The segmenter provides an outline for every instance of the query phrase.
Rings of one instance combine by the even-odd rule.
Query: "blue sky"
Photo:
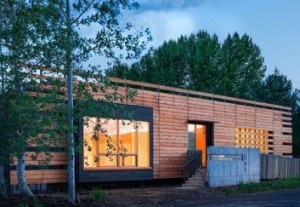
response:
[[[300,71],[300,0],[140,0],[140,9],[131,13],[126,15],[137,27],[147,25],[152,32],[153,40],[149,45],[156,47],[162,44],[164,40],[175,39],[183,34],[189,35],[200,30],[205,30],[212,34],[215,33],[222,40],[230,33],[237,31],[240,34],[248,34],[257,45],[261,48],[261,52],[264,57],[267,68],[266,74],[272,73],[276,67],[292,81],[294,87],[300,88],[300,76],[298,71]]]

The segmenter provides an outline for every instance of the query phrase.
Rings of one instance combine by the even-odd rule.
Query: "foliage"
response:
[[[102,201],[108,200],[107,199],[107,194],[103,189],[99,188],[93,188],[89,193],[89,198],[93,200]]]
[[[293,156],[299,158],[300,156],[300,96],[299,96],[300,94],[298,90],[296,92],[298,98],[297,99],[298,104],[294,107],[293,114],[293,123],[292,121],[293,127],[293,132],[292,130],[293,136]]]
[[[299,188],[300,186],[300,176],[295,178],[281,179],[277,180],[264,182],[260,183],[254,183],[240,184],[236,186],[232,187],[227,187],[223,189],[223,193],[224,192],[228,195],[233,195],[242,194],[253,193],[261,191],[278,190],[286,189]]]
[[[116,65],[105,72],[109,76],[153,83],[195,90],[229,96],[247,99],[292,107],[293,119],[293,125],[294,155],[300,156],[300,142],[299,91],[293,89],[292,82],[276,68],[275,71],[264,79],[266,68],[260,49],[247,34],[240,36],[237,32],[232,35],[228,35],[221,44],[216,35],[209,35],[207,32],[201,31],[196,34],[192,34],[188,36],[182,36],[177,39],[164,42],[161,46],[156,49],[152,49],[142,57],[140,61],[130,66],[126,65]]]
[[[225,95],[229,96],[242,98],[256,100],[256,93],[259,89],[260,85],[265,73],[266,68],[264,65],[264,59],[261,54],[259,47],[252,42],[251,38],[247,35],[240,36],[239,34],[235,33],[232,36],[230,35],[226,38],[222,45],[221,50],[221,65],[220,70],[221,74],[220,78],[221,80],[220,87],[217,89],[216,93]]]
[[[1,87],[0,118],[5,121],[0,123],[1,139],[1,153],[0,157],[1,161],[7,162],[11,157],[6,154],[8,150],[12,155],[17,156],[18,162],[17,168],[18,182],[21,191],[25,191],[29,195],[33,195],[27,186],[24,168],[25,170],[25,147],[36,137],[41,133],[38,127],[49,121],[42,118],[44,114],[40,113],[43,109],[43,98],[30,96],[24,89],[28,86],[37,90],[35,86],[37,82],[33,78],[29,80],[27,75],[35,73],[35,69],[30,66],[33,64],[46,64],[46,62],[51,56],[51,35],[56,28],[48,26],[57,20],[57,15],[54,15],[54,9],[53,4],[45,1],[35,0],[30,1],[0,1],[1,12],[0,17],[0,56],[1,78]],[[27,65],[25,70],[25,64]]]
[[[262,84],[261,89],[259,93],[261,97],[259,99],[264,102],[280,105],[286,106],[295,107],[297,103],[297,93],[293,88],[291,80],[288,79],[286,75],[280,74],[280,71],[276,68],[272,74],[268,75]]]
[[[75,149],[74,134],[75,130],[74,123],[75,117],[74,96],[78,91],[81,96],[77,96],[76,102],[82,104],[89,104],[86,102],[91,101],[90,96],[86,96],[88,91],[83,84],[74,85],[74,70],[76,67],[76,72],[81,74],[80,81],[87,83],[92,79],[101,84],[107,83],[94,77],[101,74],[101,69],[100,65],[90,64],[86,63],[94,56],[102,57],[108,66],[125,59],[130,59],[137,58],[143,50],[147,41],[148,29],[142,29],[133,31],[133,24],[121,22],[120,18],[122,11],[138,8],[138,4],[133,0],[102,0],[65,0],[63,1],[54,1],[54,8],[59,8],[59,19],[56,25],[60,25],[56,30],[52,44],[53,50],[56,58],[51,60],[50,65],[63,71],[63,73],[67,80],[67,125],[66,129],[68,148],[68,171],[69,195],[68,200],[73,203],[75,202]],[[105,95],[105,101],[114,100],[120,98],[114,93],[112,97]],[[96,29],[91,32],[92,27]],[[86,29],[86,33],[81,31]],[[98,90],[103,92],[102,89]]]
[[[293,88],[291,80],[286,76],[280,73],[280,71],[276,68],[272,74],[268,75],[262,83],[260,89],[257,94],[258,96],[257,100],[264,102],[291,107],[292,109],[292,122],[293,150],[293,155],[299,158],[300,154],[300,127],[299,104],[300,103],[299,90]]]
[[[256,99],[256,93],[263,79],[265,71],[264,60],[261,55],[259,47],[252,42],[251,38],[247,35],[240,36],[237,32],[227,37],[221,44],[216,35],[209,35],[206,31],[201,31],[196,34],[192,34],[188,36],[182,36],[176,40],[172,40],[163,43],[163,45],[154,50],[150,50],[147,54],[143,56],[139,62],[134,64],[130,67],[126,65],[122,65],[109,69],[106,74],[110,76],[142,81],[195,90],[226,95],[236,97],[251,99]]]
[[[28,204],[20,204],[15,207],[28,207]]]
[[[44,207],[42,203],[41,203],[37,197],[33,197],[33,207]]]
[[[74,135],[76,128],[73,123],[82,111],[74,110],[73,94],[77,97],[76,106],[83,106],[88,105],[90,111],[93,107],[93,98],[89,94],[91,90],[95,93],[104,93],[112,88],[114,92],[108,93],[103,97],[96,99],[110,102],[123,99],[123,96],[115,92],[114,87],[101,78],[101,69],[98,65],[85,63],[93,56],[102,56],[109,66],[124,59],[130,59],[138,57],[148,40],[149,30],[142,28],[136,31],[131,24],[120,20],[121,12],[127,9],[136,9],[139,5],[133,0],[124,1],[116,0],[66,0],[62,1],[42,0],[33,0],[31,1],[1,1],[0,27],[1,93],[0,111],[2,120],[8,120],[5,123],[1,122],[1,147],[9,147],[18,157],[18,161],[23,165],[17,170],[22,169],[22,183],[26,184],[24,151],[29,144],[46,143],[51,143],[50,138],[56,139],[62,134],[68,134],[69,168],[70,188],[69,200],[74,203],[75,197],[74,146],[75,148]],[[50,69],[52,78],[36,79],[34,75],[38,72],[42,75]],[[63,95],[67,84],[68,99],[67,106]],[[62,76],[67,78],[67,83],[57,78]],[[74,77],[74,67],[79,76]],[[91,26],[96,29],[90,32]],[[46,85],[53,88],[48,90]],[[42,123],[47,124],[44,128]],[[82,30],[89,30],[83,33]],[[45,146],[39,148],[43,150]]]

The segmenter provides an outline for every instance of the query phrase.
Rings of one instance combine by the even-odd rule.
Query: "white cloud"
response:
[[[146,24],[148,25],[151,31],[153,37],[153,41],[150,45],[158,46],[163,43],[163,41],[171,39],[177,39],[180,35],[185,34],[189,34],[195,31],[197,27],[195,22],[192,17],[188,16],[183,13],[174,11],[167,12],[163,11],[157,12],[149,11],[144,13],[137,18],[139,22],[135,22],[139,25]]]

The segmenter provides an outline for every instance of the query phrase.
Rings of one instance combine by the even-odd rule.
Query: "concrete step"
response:
[[[182,187],[179,189],[184,190],[197,190],[205,188],[203,187]]]
[[[182,185],[182,187],[191,187],[192,189],[192,187],[196,188],[205,187],[204,183],[203,185],[194,185],[190,184],[192,185]]]
[[[186,190],[193,190],[206,188],[205,181],[203,180],[207,180],[206,175],[206,169],[201,169],[201,173],[198,169],[195,173],[191,178],[187,178],[189,179],[183,184],[182,185],[181,189]]]

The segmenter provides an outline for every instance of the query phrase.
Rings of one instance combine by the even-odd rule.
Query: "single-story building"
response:
[[[252,101],[200,92],[140,82],[111,78],[113,82],[118,83],[120,92],[125,92],[125,87],[131,87],[137,89],[137,95],[132,102],[123,103],[124,108],[132,111],[131,121],[121,116],[116,119],[108,119],[101,124],[105,132],[99,133],[95,137],[92,125],[103,120],[102,114],[85,114],[82,119],[89,117],[90,125],[84,125],[81,120],[79,127],[79,139],[85,143],[78,157],[76,165],[76,182],[96,182],[119,181],[147,180],[177,178],[182,178],[182,168],[187,164],[187,149],[193,149],[202,150],[202,166],[206,166],[206,147],[211,146],[232,146],[240,148],[258,148],[261,153],[288,156],[292,156],[292,137],[291,108],[287,107]],[[61,152],[57,147],[52,147],[51,152],[52,158],[46,166],[40,166],[36,159],[31,161],[30,150],[27,154],[27,162],[26,173],[28,184],[55,183],[67,182],[67,156],[65,152]],[[10,167],[10,185],[17,185],[16,167],[13,163]],[[110,142],[114,144],[113,148],[105,137],[107,133],[110,138]],[[106,150],[112,148],[108,157]],[[95,97],[103,95],[99,93]]]

